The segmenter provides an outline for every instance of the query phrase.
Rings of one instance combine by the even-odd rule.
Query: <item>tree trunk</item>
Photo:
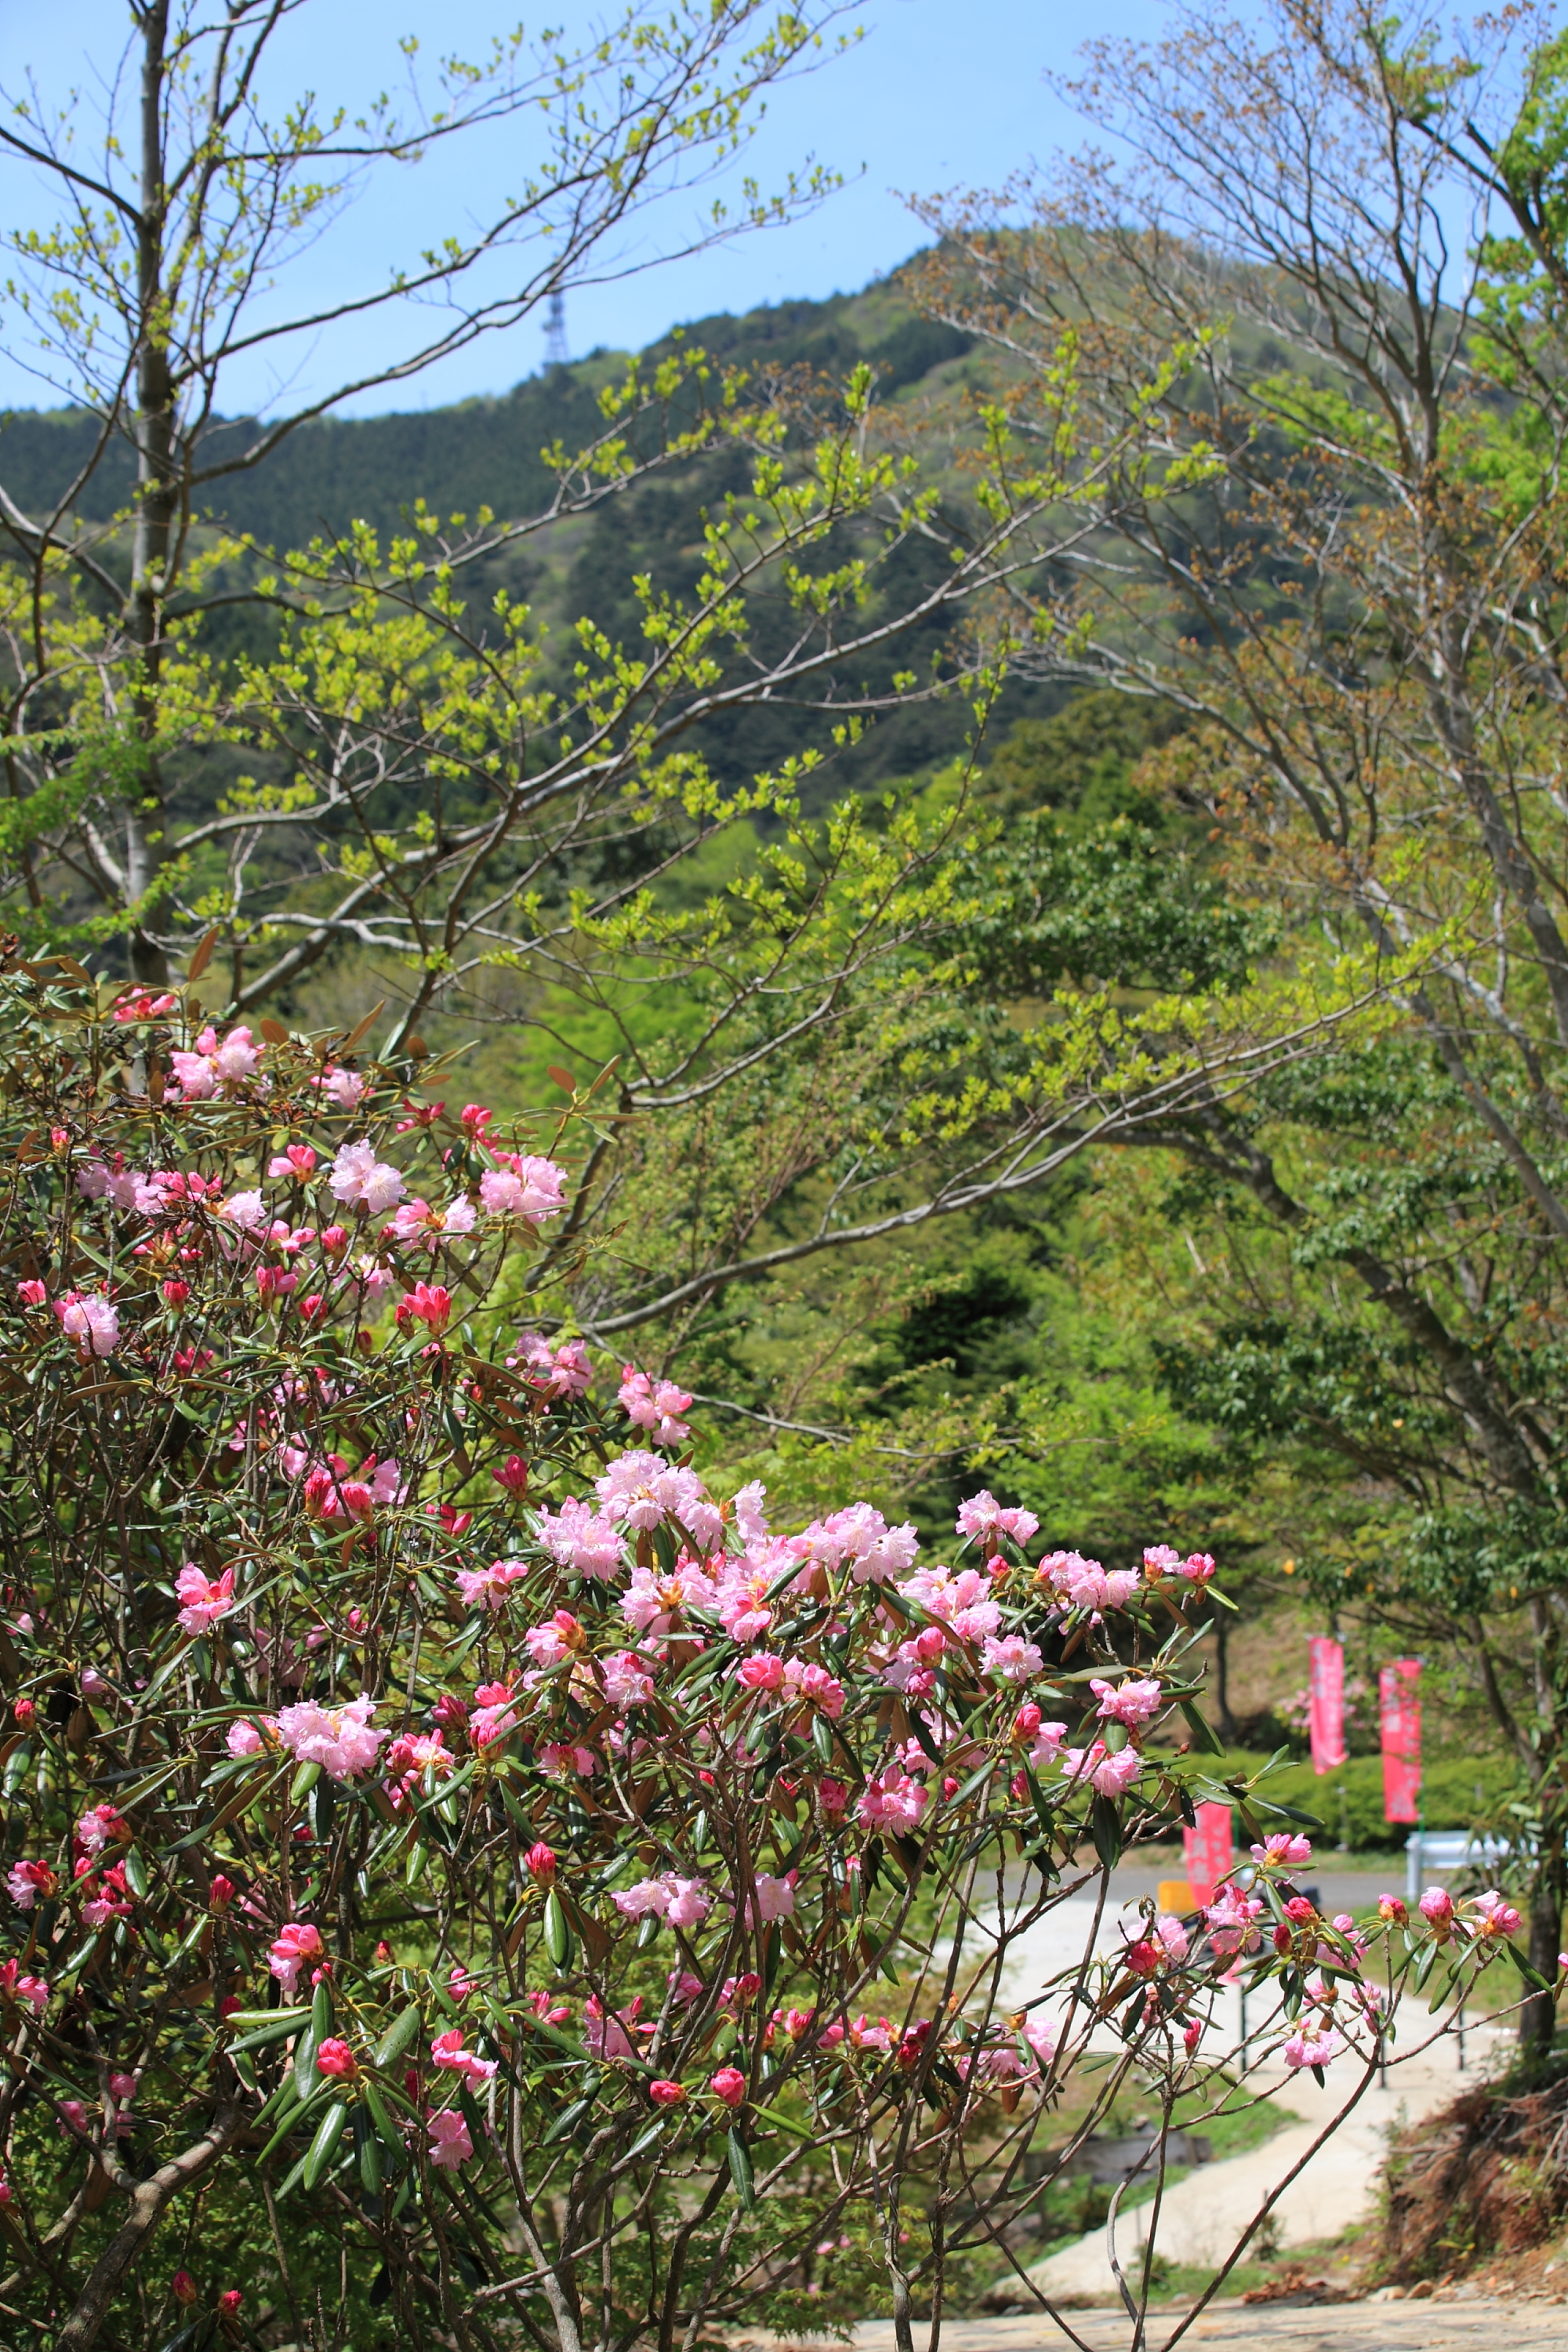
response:
[[[127,626],[134,666],[132,700],[143,762],[125,814],[125,886],[131,906],[136,908],[154,884],[162,855],[162,781],[157,750],[164,604],[177,499],[174,457],[174,405],[162,276],[165,213],[163,103],[169,0],[153,0],[143,17],[141,103],[141,215],[138,240],[138,341],[136,352],[134,437],[137,454],[137,499]],[[139,918],[128,927],[132,977],[160,986],[169,978],[165,955]]]
[[[1529,1903],[1529,1958],[1535,1970],[1554,1988],[1558,1973],[1558,1955],[1562,1946],[1562,1924],[1564,1901],[1564,1860],[1561,1838],[1543,1844]],[[1519,2038],[1521,2048],[1543,2054],[1551,2046],[1555,2030],[1555,1993],[1530,1991],[1519,2012]]]

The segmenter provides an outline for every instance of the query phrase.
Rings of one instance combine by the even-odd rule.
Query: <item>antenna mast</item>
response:
[[[551,292],[547,313],[545,350],[545,364],[547,368],[563,367],[569,364],[569,352],[566,337],[563,291],[558,286]]]

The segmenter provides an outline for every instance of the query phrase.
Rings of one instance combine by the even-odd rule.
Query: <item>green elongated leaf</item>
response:
[[[319,2080],[315,2063],[318,2047],[318,2040],[312,2023],[306,2026],[300,2035],[294,2050],[292,2070],[297,2093],[302,2102],[307,2099]]]
[[[261,2028],[226,2044],[226,2054],[232,2059],[236,2055],[269,2045],[300,2030],[298,2017],[274,2020]]]
[[[264,2163],[294,2131],[303,2120],[309,2107],[312,2105],[317,2095],[313,2094],[311,2098],[304,2101],[298,2100],[284,2112],[270,2139],[254,2160],[258,2164]]]
[[[383,2166],[379,2137],[365,2107],[361,2105],[354,2113],[354,2131],[362,2187],[368,2196],[378,2196],[383,2184]]]
[[[1090,1806],[1090,1834],[1102,1864],[1108,1870],[1115,1867],[1122,1853],[1122,1835],[1121,1820],[1113,1801],[1096,1791]]]
[[[578,2100],[568,2106],[545,2133],[540,2146],[548,2147],[572,2136],[591,2115],[595,2105],[595,2098],[587,2097]]]
[[[1209,1753],[1223,1757],[1226,1752],[1225,1745],[1213,1727],[1194,1701],[1184,1697],[1180,1703],[1182,1712],[1199,1746]]]
[[[758,2117],[802,2141],[810,2142],[816,2140],[817,2134],[815,2126],[799,2123],[771,2105],[757,2104],[752,2111]]]
[[[313,2189],[330,2163],[350,2117],[350,2107],[340,2101],[334,2101],[321,2120],[302,2168],[302,2183],[307,2190]]]
[[[1505,1948],[1524,1982],[1535,1990],[1544,1991],[1552,1990],[1549,1980],[1536,1969],[1525,1955],[1512,1940],[1508,1939]]]
[[[727,2150],[730,2171],[734,2192],[744,2210],[749,2212],[754,2210],[755,2200],[754,2179],[749,2150],[739,2129],[731,2126],[727,2136]]]
[[[380,2069],[389,2069],[408,2051],[419,2033],[421,2023],[421,2012],[417,2004],[410,2004],[398,2016],[385,2032],[373,2053],[373,2063]]]
[[[290,1805],[300,1804],[321,1780],[322,1768],[319,1761],[310,1760],[300,1763],[294,1774],[289,1791]]]
[[[1447,2002],[1461,1972],[1461,1964],[1457,1964],[1447,1969],[1438,1978],[1428,2001],[1428,2013],[1434,2013]]]
[[[571,1966],[575,1957],[576,1940],[556,1891],[552,1888],[546,1901],[544,1919],[546,1946],[552,1964],[563,1971]]]
[[[244,2031],[254,2027],[277,2025],[283,2031],[292,2031],[310,2013],[308,2005],[296,2005],[275,2010],[243,2010],[231,2012],[224,2022],[228,2031]]]
[[[314,1989],[311,2006],[311,2031],[317,2046],[331,2036],[334,2020],[333,2002],[330,1980],[324,1978]]]
[[[394,2171],[400,2168],[405,2158],[405,2145],[387,2108],[378,2087],[367,2079],[362,2085],[362,2095],[365,2112],[383,2147],[384,2154],[392,2158]]]

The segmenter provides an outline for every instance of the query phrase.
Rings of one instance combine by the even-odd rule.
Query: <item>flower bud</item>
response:
[[[1396,1926],[1405,1926],[1408,1920],[1408,1908],[1402,1899],[1391,1894],[1386,1893],[1379,1896],[1377,1906],[1380,1917],[1384,1923]]]
[[[37,1718],[37,1710],[35,1702],[30,1698],[24,1696],[15,1702],[13,1711],[16,1723],[18,1728],[25,1732],[32,1727]]]
[[[1038,1732],[1042,1719],[1041,1710],[1037,1705],[1032,1702],[1027,1702],[1018,1709],[1015,1718],[1014,1728],[1015,1737],[1020,1738],[1031,1738]]]
[[[661,2107],[672,2107],[686,2102],[687,2093],[683,2084],[671,2080],[657,2079],[649,2084],[649,2096],[655,2105]]]
[[[212,1879],[209,1890],[209,1908],[216,1914],[220,1916],[227,1910],[232,1900],[235,1890],[233,1882],[226,1875],[220,1873]]]
[[[1273,1945],[1276,1951],[1283,1957],[1290,1952],[1292,1945],[1292,1937],[1290,1928],[1282,1923],[1275,1927],[1272,1937]]]
[[[188,2308],[194,2305],[198,2298],[198,2291],[194,2280],[186,2271],[180,2269],[174,2275],[171,2284],[171,2290],[176,2301],[184,2307]]]
[[[218,2308],[220,2315],[229,2317],[238,2313],[243,2300],[241,2292],[237,2287],[223,2291],[218,2299]]]
[[[183,1279],[172,1277],[163,1281],[161,1286],[163,1299],[171,1308],[178,1310],[187,1303],[191,1294],[191,1285]]]
[[[553,1885],[557,1868],[557,1856],[547,1844],[540,1842],[531,1847],[524,1857],[524,1864],[530,1874],[535,1881],[547,1887]]]
[[[746,2078],[734,2065],[728,2065],[720,2069],[710,2077],[710,2089],[729,2109],[738,2108],[744,2101],[746,2095]]]
[[[89,1666],[83,1669],[79,1677],[79,1685],[82,1697],[88,1701],[109,1696],[110,1686],[100,1673],[93,1667]]]
[[[526,1494],[529,1478],[529,1465],[514,1453],[499,1467],[493,1469],[491,1475],[496,1483],[519,1500]]]
[[[350,1236],[346,1229],[338,1225],[332,1225],[323,1230],[319,1236],[321,1247],[329,1259],[340,1256],[348,1246]]]
[[[1440,1938],[1446,1938],[1451,1930],[1455,1908],[1452,1897],[1446,1888],[1430,1886],[1420,1898],[1419,1910]]]
[[[351,2045],[341,2038],[333,2037],[323,2040],[319,2046],[316,2062],[319,2072],[328,2077],[346,2081],[354,2078],[358,2073],[357,2063]]]

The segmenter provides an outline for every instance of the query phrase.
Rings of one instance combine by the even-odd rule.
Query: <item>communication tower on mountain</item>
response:
[[[552,291],[547,311],[545,352],[545,364],[547,368],[561,367],[569,364],[569,352],[566,337],[563,291],[558,288]]]

